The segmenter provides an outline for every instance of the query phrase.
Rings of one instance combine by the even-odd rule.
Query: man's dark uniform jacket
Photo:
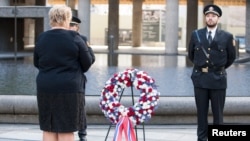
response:
[[[214,38],[211,44],[209,45],[207,38],[207,29],[206,27],[198,30],[197,31],[199,37],[198,38],[197,36],[195,31],[192,32],[191,39],[189,43],[188,54],[189,59],[193,62],[194,66],[193,71],[191,77],[195,88],[196,87],[200,88],[217,89],[223,89],[227,88],[227,74],[225,69],[227,69],[234,62],[236,53],[235,50],[233,35],[225,31],[218,29],[217,30],[215,34]],[[201,47],[202,46],[203,46],[209,56],[209,58],[207,58]],[[205,69],[206,70],[206,66],[207,68],[207,72],[203,70]],[[198,39],[199,38],[200,38],[200,43]]]
[[[89,52],[92,57],[92,65],[95,61],[95,57],[94,53],[92,49],[89,45],[87,37],[83,35],[80,35],[82,39],[88,48]],[[84,79],[85,77],[84,85],[83,86],[85,91],[86,81],[87,83],[87,78],[85,74],[83,74]]]

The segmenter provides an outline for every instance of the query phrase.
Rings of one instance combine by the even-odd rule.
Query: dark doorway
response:
[[[13,18],[0,18],[0,40],[1,38],[0,47],[0,52],[13,52],[15,48],[14,46],[15,40],[15,19]],[[18,24],[16,25],[17,27],[16,35],[17,39],[17,50],[19,51],[24,49],[24,44],[23,40],[24,32],[24,19],[20,19],[21,18],[17,19],[17,21]]]

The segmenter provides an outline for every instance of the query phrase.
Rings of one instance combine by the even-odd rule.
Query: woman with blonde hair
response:
[[[72,15],[71,9],[66,6],[55,6],[50,9],[49,14],[51,29],[40,34],[36,42],[34,53],[34,65],[38,70],[38,74],[36,79],[37,91],[37,99],[39,114],[39,122],[40,128],[43,132],[43,141],[74,141],[74,132],[82,128],[83,124],[83,117],[81,117],[83,111],[84,99],[83,95],[84,91],[83,84],[85,81],[83,75],[91,67],[93,60],[88,48],[83,42],[78,32],[68,30]]]

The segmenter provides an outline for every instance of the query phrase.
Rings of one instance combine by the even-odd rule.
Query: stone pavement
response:
[[[144,126],[145,140],[144,140],[143,136],[143,133],[142,126],[136,126],[138,127],[137,132],[138,137],[138,141],[196,141],[196,125],[146,125]],[[0,141],[41,141],[42,139],[42,131],[39,129],[39,125],[35,124],[0,124]],[[108,134],[108,137],[106,141],[112,141],[112,138],[114,134],[115,127],[113,126],[112,125],[109,134],[108,133],[108,128],[109,130],[109,125],[89,125],[87,130],[88,134],[87,138],[88,140],[89,141],[105,141],[105,139],[107,135]],[[78,140],[77,132],[76,134],[75,132],[75,137],[76,141]]]

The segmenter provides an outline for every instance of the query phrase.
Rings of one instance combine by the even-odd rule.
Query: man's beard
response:
[[[213,24],[210,24],[206,23],[207,27],[212,28],[216,27],[217,23]]]

